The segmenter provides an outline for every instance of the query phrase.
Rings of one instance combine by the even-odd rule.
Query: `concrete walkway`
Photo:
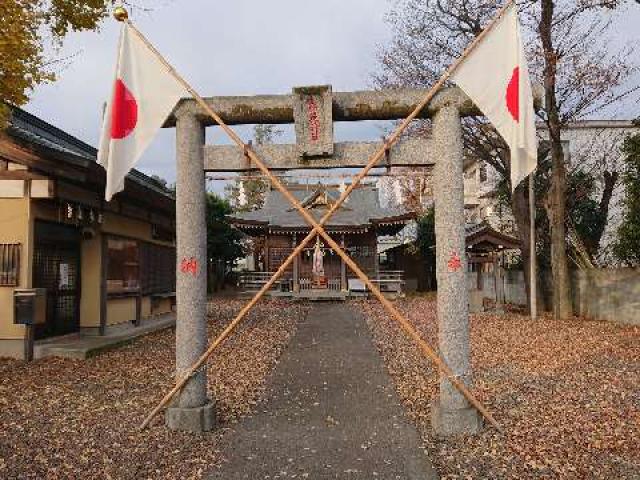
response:
[[[53,356],[77,359],[85,359],[127,344],[142,336],[162,330],[175,327],[176,319],[176,313],[170,313],[145,320],[138,327],[128,323],[116,331],[110,332],[103,336],[83,335],[78,333],[36,341],[34,347],[34,358],[38,359]]]
[[[343,304],[316,304],[306,320],[302,324],[272,377],[266,401],[259,406],[260,411],[242,421],[228,434],[222,451],[228,458],[220,469],[210,472],[210,479],[380,479],[429,480],[438,478],[421,447],[418,434],[405,418],[399,400],[372,341],[364,319]]]

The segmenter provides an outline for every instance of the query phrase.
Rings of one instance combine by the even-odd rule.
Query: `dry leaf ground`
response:
[[[222,429],[203,436],[167,431],[158,417],[147,431],[140,432],[136,429],[146,414],[160,399],[172,384],[174,357],[174,332],[170,330],[150,335],[124,347],[84,361],[50,358],[28,363],[0,358],[0,478],[69,479],[181,479],[198,478],[210,467],[220,460],[219,440],[225,426],[250,411],[264,391],[266,379],[295,330],[298,319],[306,315],[307,307],[275,300],[261,302],[236,334],[211,358],[209,372],[210,390],[217,403]],[[220,332],[245,303],[239,300],[225,299],[216,301],[209,306],[210,336]]]
[[[378,303],[372,301],[357,303],[354,308],[364,309],[376,342],[410,416],[421,431],[426,448],[443,478],[454,479],[640,479],[640,328],[586,320],[556,321],[547,316],[536,321],[514,314],[502,316],[481,315],[471,316],[472,361],[476,383],[474,390],[507,432],[503,438],[493,429],[487,428],[478,436],[444,440],[435,438],[430,425],[430,403],[437,391],[437,373]],[[417,297],[396,302],[431,345],[437,345],[436,305],[433,299]]]

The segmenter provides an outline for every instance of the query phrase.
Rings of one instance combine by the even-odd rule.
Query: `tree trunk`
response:
[[[607,223],[609,213],[609,209],[614,190],[619,178],[619,173],[615,171],[613,172],[605,171],[603,172],[604,180],[603,190],[599,204],[600,221],[591,241],[585,242],[589,255],[594,259],[599,250],[601,242]]]
[[[530,247],[531,243],[530,230],[530,218],[528,202],[528,180],[525,180],[517,187],[511,198],[511,207],[516,224],[520,241],[521,257],[522,258],[527,302],[527,310],[530,311],[530,304],[531,300],[530,295],[530,265],[531,251]]]
[[[554,317],[558,319],[567,319],[572,315],[566,245],[565,217],[566,169],[563,147],[561,141],[561,128],[556,95],[557,58],[552,39],[552,28],[554,12],[554,0],[541,0],[541,17],[539,28],[545,60],[544,75],[545,102],[552,159],[552,183],[549,195],[551,235],[551,252]]]

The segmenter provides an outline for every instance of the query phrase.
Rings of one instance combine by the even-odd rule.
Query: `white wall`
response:
[[[596,177],[601,177],[604,170],[621,172],[623,165],[622,144],[627,136],[640,132],[640,127],[634,127],[631,121],[622,120],[610,121],[593,121],[574,122],[562,132],[562,138],[565,143],[565,152],[570,168],[581,168],[593,172]],[[487,222],[497,230],[512,234],[516,233],[512,213],[506,209],[498,209],[494,198],[488,194],[495,186],[499,179],[498,174],[491,166],[487,166],[488,172],[486,182],[480,184],[479,163],[474,163],[467,166],[465,173],[465,200],[468,217]],[[608,222],[602,240],[603,252],[602,261],[610,264],[613,260],[609,251],[621,219],[624,191],[620,181],[615,190],[610,206]],[[539,137],[546,138],[546,132],[543,128],[539,128]]]

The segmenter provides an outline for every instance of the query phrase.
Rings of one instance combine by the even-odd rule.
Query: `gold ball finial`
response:
[[[113,14],[114,17],[117,21],[122,22],[126,21],[128,18],[128,14],[127,10],[123,7],[119,6],[114,9]]]

